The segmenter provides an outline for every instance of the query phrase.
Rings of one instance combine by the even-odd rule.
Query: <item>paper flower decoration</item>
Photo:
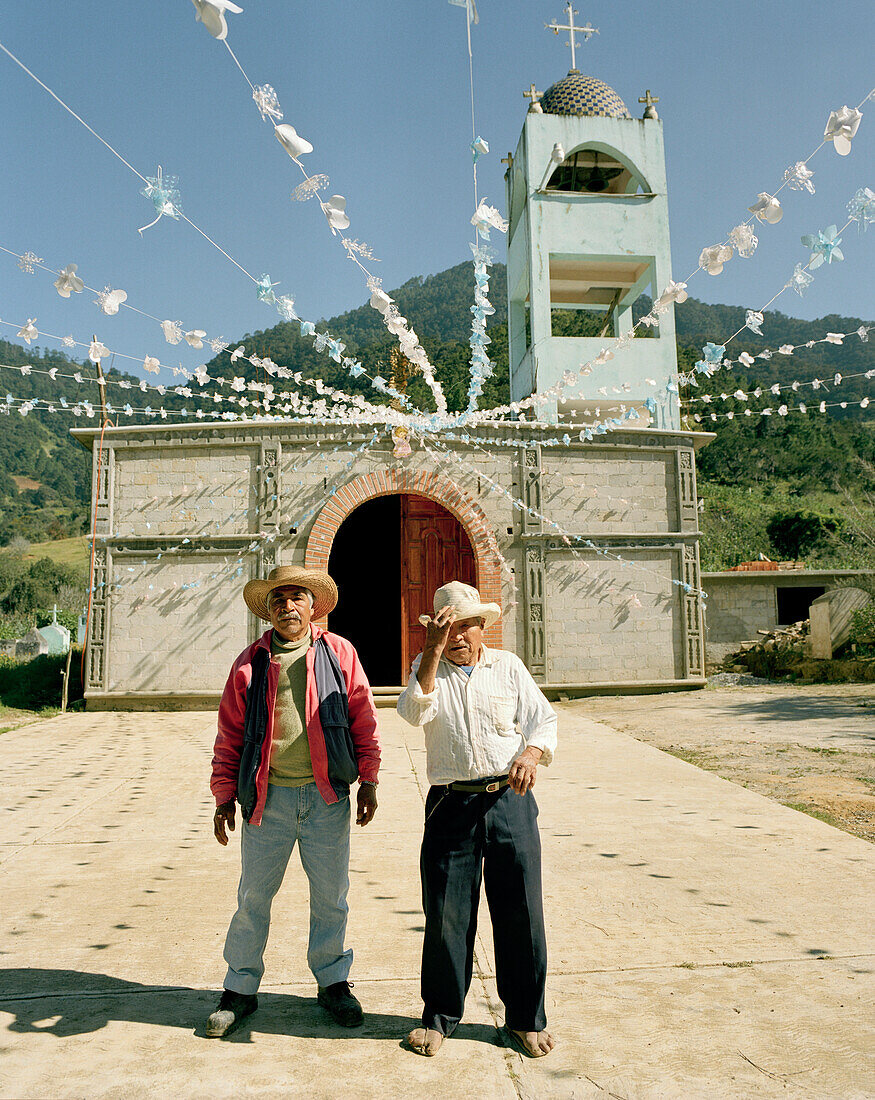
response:
[[[62,340],[62,344],[67,347],[74,347],[76,343],[74,339],[71,335],[69,336],[65,336]]]
[[[146,356],[143,364],[146,371],[150,373],[157,374],[160,369],[160,362],[156,357]]]
[[[238,359],[245,355],[245,347],[242,345],[240,345],[231,353],[230,357],[230,361],[232,364],[237,362]]]
[[[789,188],[795,190],[805,190],[811,194],[815,194],[815,188],[812,181],[813,177],[813,172],[809,169],[804,161],[799,161],[792,166],[787,168],[784,173],[783,178]]]
[[[312,152],[313,148],[312,144],[298,134],[292,125],[283,123],[274,127],[277,139],[290,156],[297,161],[299,157]]]
[[[275,304],[276,300],[272,287],[277,284],[272,284],[269,274],[264,273],[257,282],[257,298],[269,304]]]
[[[726,349],[724,345],[716,345],[711,342],[707,342],[703,349],[703,359],[696,363],[694,368],[697,373],[709,376],[719,370]]]
[[[859,189],[848,204],[848,212],[851,219],[858,222],[860,229],[867,229],[869,223],[875,222],[875,193],[869,187]]]
[[[764,317],[762,312],[748,310],[746,313],[745,327],[756,334],[762,336],[761,327],[764,321]]]
[[[179,343],[183,337],[183,331],[178,321],[165,320],[161,322],[161,327],[167,342],[174,345]]]
[[[275,302],[277,310],[283,320],[289,322],[298,318],[294,308],[295,303],[294,298],[288,295],[283,295],[276,298]]]
[[[35,325],[36,318],[30,318],[27,322],[18,332],[17,336],[25,340],[28,345],[39,336],[38,331]]]
[[[654,309],[659,312],[663,312],[668,309],[669,305],[675,302],[681,303],[687,300],[688,296],[686,288],[687,284],[670,281],[654,303]]]
[[[489,206],[484,197],[479,204],[477,209],[471,219],[471,223],[479,234],[486,240],[490,240],[490,228],[494,228],[501,232],[507,233],[508,224],[495,207]]]
[[[808,266],[810,270],[814,270],[825,263],[829,264],[835,261],[841,261],[845,258],[838,246],[841,242],[842,238],[837,237],[837,227],[834,223],[826,229],[815,234],[806,235],[801,238],[802,243],[812,251]]]
[[[779,353],[785,355],[792,355],[795,349],[794,345],[790,344],[784,344],[779,347],[778,350]]]
[[[94,301],[98,304],[106,315],[116,315],[119,311],[120,305],[126,301],[128,295],[123,290],[111,288],[107,285]]]
[[[741,257],[748,258],[754,253],[758,244],[758,239],[750,225],[744,223],[733,228],[729,235],[729,241]]]
[[[471,144],[474,165],[481,156],[489,153],[489,147],[487,141],[481,137],[479,135]]]
[[[746,352],[742,352],[739,356],[738,361],[742,366],[748,367],[754,364],[755,360],[753,356]]]
[[[863,114],[857,108],[851,109],[845,105],[841,109],[831,112],[824,133],[825,140],[832,141],[835,149],[839,155],[846,156],[850,153],[852,140],[858,129]]]
[[[104,345],[99,341],[95,340],[90,343],[88,357],[91,362],[96,364],[103,359],[111,354],[110,349]]]
[[[748,208],[756,217],[760,222],[771,224],[775,224],[779,222],[783,216],[783,212],[779,200],[773,196],[767,193],[759,193],[755,204]]]
[[[181,199],[177,184],[177,177],[173,176],[164,177],[160,164],[156,177],[147,177],[147,185],[140,193],[151,200],[158,216],[150,223],[137,230],[141,234],[166,215],[178,220],[181,210]]]
[[[19,257],[18,264],[19,268],[24,272],[28,274],[34,274],[34,265],[43,263],[43,258],[38,256],[31,251],[27,251]]]
[[[81,293],[84,287],[84,281],[76,275],[77,264],[69,264],[59,272],[58,279],[53,283],[59,294],[59,295],[65,298],[69,298],[71,293]]]
[[[787,285],[794,290],[801,296],[810,284],[814,281],[812,276],[807,272],[801,263],[797,263]]]
[[[369,305],[376,310],[385,316],[393,304],[393,300],[381,289],[377,289],[372,292]]]
[[[349,219],[345,211],[346,205],[346,199],[340,195],[333,195],[321,205],[333,234],[336,235],[338,231],[349,227],[350,223]]]
[[[733,248],[728,245],[714,245],[703,249],[699,258],[699,266],[705,270],[708,274],[716,276],[722,272],[724,264],[732,258]]]
[[[184,336],[185,341],[192,347],[198,349],[203,348],[203,339],[206,335],[205,330],[192,330],[185,333]]]
[[[196,9],[196,20],[202,22],[210,34],[218,40],[225,40],[227,36],[226,12],[242,13],[243,9],[229,0],[192,0]]]
[[[863,342],[868,342],[869,336],[868,337],[869,329],[867,326],[864,325],[859,327],[856,331],[856,333]]]
[[[309,178],[294,188],[291,194],[291,201],[306,201],[314,195],[320,190],[328,186],[330,182],[329,177],[324,174],[318,174]]]
[[[451,5],[462,7],[467,9],[468,22],[476,25],[480,22],[476,7],[475,0],[448,0]]]
[[[268,84],[253,87],[253,98],[263,120],[267,121],[269,119],[279,123],[282,119],[283,115],[274,87]]]
[[[832,344],[841,345],[843,344],[844,335],[839,333],[827,332],[825,336],[825,342],[828,342]],[[836,376],[840,382],[840,376]],[[838,382],[834,383],[838,385]]]
[[[353,254],[357,254],[367,259],[373,260],[377,262],[381,262],[374,254],[371,248],[367,243],[359,241],[355,239],[342,238],[342,243],[350,258],[354,258]],[[374,289],[371,286],[371,277],[367,282],[370,289]],[[327,177],[325,177],[327,184]]]
[[[229,344],[220,338],[213,338],[208,341],[214,354],[219,355],[228,348]]]

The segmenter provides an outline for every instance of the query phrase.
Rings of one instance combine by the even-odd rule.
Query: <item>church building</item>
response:
[[[629,341],[643,295],[657,296],[671,276],[662,126],[648,91],[643,119],[633,119],[615,90],[575,69],[540,95],[533,86],[517,150],[507,158],[508,296],[511,399],[536,398],[530,420],[482,422],[467,437],[412,437],[407,455],[385,426],[269,419],[107,427],[99,448],[100,430],[74,428],[73,435],[94,454],[95,577],[86,666],[87,707],[215,707],[235,655],[264,629],[242,602],[242,585],[281,562],[328,570],[339,584],[340,602],[326,625],[355,643],[377,695],[390,698],[405,681],[425,634],[418,621],[437,587],[454,578],[476,585],[485,600],[501,603],[504,615],[486,634],[486,644],[515,650],[548,694],[666,690],[704,685],[703,610],[700,596],[695,451],[711,436],[682,430],[670,383],[677,370],[672,308]],[[586,430],[620,408],[635,412],[602,435]],[[578,371],[601,355],[590,376]]]

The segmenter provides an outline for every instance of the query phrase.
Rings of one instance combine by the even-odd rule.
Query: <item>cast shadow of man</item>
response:
[[[100,974],[64,969],[0,969],[0,1012],[13,1017],[6,1027],[9,1032],[50,1034],[62,1038],[97,1032],[113,1021],[142,1023],[162,1027],[174,1027],[191,1032],[194,1037],[205,1038],[205,1021],[217,1002],[217,991],[169,986],[152,986]],[[259,1010],[223,1042],[250,1042],[252,1034],[271,1034],[302,1038],[375,1039],[399,1043],[420,1021],[413,1017],[366,1011],[362,1028],[347,1029],[335,1024],[317,1004],[315,998],[291,994],[259,993]],[[503,1047],[498,1030],[481,1024],[460,1024],[455,1037]]]

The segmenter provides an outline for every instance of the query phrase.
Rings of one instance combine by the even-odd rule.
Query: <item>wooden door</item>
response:
[[[406,683],[413,658],[421,651],[425,632],[419,621],[420,614],[433,614],[433,596],[436,589],[452,580],[458,580],[476,587],[476,565],[471,545],[462,525],[449,511],[431,499],[404,493],[401,497],[401,595],[402,683]]]

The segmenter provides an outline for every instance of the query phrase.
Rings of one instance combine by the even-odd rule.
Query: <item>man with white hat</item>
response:
[[[521,660],[510,652],[490,649],[483,644],[483,632],[501,616],[498,604],[482,602],[477,589],[454,580],[435,591],[434,618],[420,617],[427,630],[423,653],[414,660],[410,679],[396,709],[411,725],[424,727],[429,784],[420,864],[425,918],[421,984],[424,1007],[421,1026],[409,1033],[408,1042],[418,1053],[433,1056],[459,1023],[471,979],[480,884],[483,877],[493,926],[498,994],[504,1003],[506,1030],[512,1042],[529,1057],[546,1056],[554,1046],[545,1017],[546,946],[541,891],[540,841],[537,826],[537,807],[532,792],[538,764],[549,765],[557,741],[557,717]]]
[[[375,814],[380,751],[373,697],[356,651],[349,641],[314,624],[337,606],[338,589],[328,573],[280,565],[264,580],[250,580],[242,592],[250,611],[272,625],[256,642],[245,649],[233,664],[220,705],[210,787],[215,797],[214,833],[220,845],[228,845],[226,828],[235,829],[235,802],[239,802],[243,819],[238,907],[228,931],[224,952],[228,968],[219,1005],[206,1022],[207,1037],[222,1037],[256,1010],[272,904],[296,842],[309,884],[310,913],[308,963],[318,984],[318,1002],[344,1027],[363,1023],[362,1008],[347,982],[354,953],[345,947],[349,879],[350,783],[359,780],[356,824],[367,825]]]

